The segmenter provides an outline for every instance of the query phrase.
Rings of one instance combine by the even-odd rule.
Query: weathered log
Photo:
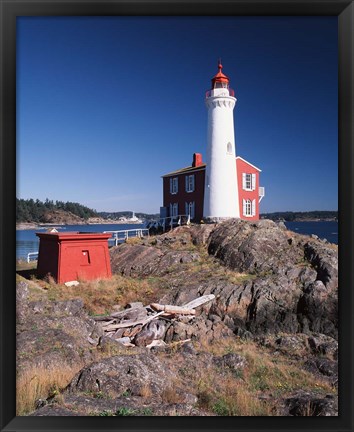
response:
[[[168,345],[162,340],[160,339],[158,340],[153,340],[150,344],[146,345],[146,348],[150,349],[151,348],[156,346],[160,347],[164,347]]]
[[[131,302],[127,304],[125,308],[126,310],[132,308],[144,308],[144,306],[142,302]]]
[[[184,304],[183,307],[187,309],[194,309],[215,299],[215,295],[211,294],[207,295],[205,295],[200,297],[193,300],[188,303]]]
[[[105,331],[109,331],[118,329],[123,328],[132,327],[139,324],[142,324],[143,326],[149,322],[155,319],[162,314],[164,313],[162,312],[160,312],[147,318],[143,320],[139,320],[134,322],[123,322],[116,324],[112,324],[106,327],[105,326]]]
[[[143,307],[139,307],[135,308],[131,308],[121,311],[110,314],[109,317],[111,319],[121,320],[128,319],[133,320],[137,320],[147,316],[147,312],[145,308]]]
[[[97,316],[91,317],[95,320],[94,321],[98,322],[103,321],[108,321],[112,320],[112,317],[108,315],[104,316]]]
[[[118,339],[122,337],[123,337],[123,335],[125,331],[125,329],[124,328],[120,328],[115,331],[113,331],[113,337],[114,339]]]
[[[103,328],[104,330],[105,328],[105,327],[115,322],[115,320],[110,320],[108,321],[107,321],[101,324]]]
[[[159,311],[161,311],[167,314],[172,314],[191,315],[195,315],[195,313],[196,313],[194,309],[188,309],[182,306],[164,305],[162,305],[157,303],[153,303],[150,305],[154,310]]]
[[[182,340],[173,342],[172,344],[171,342],[171,346],[175,347],[177,346],[184,345],[186,343],[191,341],[190,337],[189,339]]]
[[[143,326],[141,324],[131,328],[126,328],[123,334],[124,337],[128,337],[132,338],[138,333],[142,330]]]

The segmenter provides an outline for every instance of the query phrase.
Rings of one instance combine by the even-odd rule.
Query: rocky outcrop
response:
[[[74,214],[70,212],[62,210],[53,210],[49,211],[46,211],[40,220],[41,223],[62,224],[84,224],[85,220]]]
[[[28,302],[28,286],[24,281],[17,285],[17,297],[19,301],[17,308],[17,366],[19,370],[30,366],[44,368],[64,364],[75,365],[92,359],[89,348],[100,333],[99,326],[93,319],[89,318],[83,308],[83,302],[79,299],[64,301],[40,301]]]
[[[338,398],[332,395],[328,395],[323,398],[319,398],[317,394],[303,392],[299,392],[299,393],[285,400],[285,408],[282,415],[295,416],[338,416]]]
[[[172,316],[164,312],[151,321],[144,321],[157,312],[142,303],[122,305],[108,317],[104,326],[103,317],[89,318],[80,300],[29,302],[27,285],[21,282],[17,287],[18,368],[23,371],[28,365],[85,364],[63,391],[65,406],[55,407],[50,398],[40,402],[34,415],[211,415],[213,392],[206,385],[210,374],[218,374],[212,385],[224,385],[231,379],[251,381],[267,390],[267,382],[261,382],[272,362],[262,364],[262,355],[271,353],[272,358],[291,359],[290,369],[297,363],[310,375],[316,377],[316,386],[310,379],[307,387],[291,386],[275,400],[276,415],[297,416],[322,416],[337,415],[338,408],[335,390],[338,380],[337,306],[338,274],[337,247],[326,242],[289,232],[282,226],[270,221],[249,222],[238,220],[231,220],[214,225],[184,226],[165,234],[136,242],[126,243],[110,249],[113,272],[131,278],[148,278],[161,283],[160,295],[151,304],[183,306],[202,296],[212,294],[213,300],[196,308],[195,314]],[[237,341],[241,346],[251,344],[248,352],[222,345],[230,340]],[[220,349],[217,353],[201,347],[214,345]],[[189,388],[192,378],[201,388]],[[109,325],[116,337],[107,337]],[[276,391],[263,397],[273,398]],[[203,403],[210,407],[205,412]],[[124,338],[130,340],[124,345]]]
[[[214,225],[203,225],[188,227],[180,227],[165,235],[156,237],[154,244],[122,245],[111,251],[112,267],[114,272],[139,277],[150,275],[161,276],[166,275],[171,288],[160,301],[180,305],[198,296],[211,293],[216,295],[217,301],[212,306],[211,314],[218,316],[223,323],[236,334],[249,336],[258,334],[283,332],[290,333],[302,332],[306,333],[317,332],[337,338],[338,318],[337,297],[338,273],[337,246],[288,231],[284,227],[269,220],[250,222],[234,219]],[[220,266],[209,258],[209,270],[204,268],[200,273],[194,273],[192,279],[181,263],[202,262],[200,251],[204,244],[207,249],[210,257],[214,257],[224,266],[239,275],[239,282],[232,283],[224,278],[220,278]]]
[[[286,271],[288,268],[301,261],[303,255],[301,250],[288,231],[281,228],[274,222],[269,220],[262,220],[252,223],[238,219],[234,219],[217,225],[210,235],[208,241],[208,253],[218,258],[228,267],[236,271],[257,274],[263,274],[268,273],[275,274]]]
[[[112,272],[127,276],[135,277],[152,275],[163,275],[167,273],[171,267],[183,263],[188,263],[199,260],[200,258],[198,253],[185,251],[160,249],[152,246],[140,245],[123,244],[111,249],[111,260]]]
[[[141,396],[147,393],[159,398],[165,389],[172,386],[175,375],[157,358],[145,352],[141,354],[111,357],[95,363],[81,370],[73,379],[68,387],[68,392],[81,392],[96,393],[100,392],[111,397],[118,397],[128,393],[134,396]]]

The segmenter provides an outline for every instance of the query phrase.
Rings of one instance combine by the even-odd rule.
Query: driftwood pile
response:
[[[159,345],[166,345],[163,339],[168,327],[176,320],[181,320],[185,322],[191,321],[195,317],[197,308],[215,299],[213,294],[203,296],[199,297],[181,306],[169,305],[164,305],[156,303],[152,303],[146,306],[139,302],[127,304],[128,308],[118,312],[114,312],[107,316],[95,317],[94,320],[100,322],[105,335],[121,343],[126,346],[144,346],[149,348]]]

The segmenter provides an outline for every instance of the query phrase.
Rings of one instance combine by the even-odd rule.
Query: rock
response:
[[[288,242],[289,238],[286,231],[280,228],[275,222],[268,220],[262,220],[255,222],[250,222],[239,219],[233,219],[220,223],[211,233],[209,239],[208,252],[218,258],[228,267],[236,271],[256,273],[268,272],[277,273],[278,267],[287,267],[291,263],[298,262],[301,256],[297,248]]]
[[[124,349],[124,342],[130,342],[130,338],[126,337],[124,338],[114,339],[110,337],[106,336],[102,336],[99,340],[99,348],[104,352],[108,352],[117,354]]]
[[[118,397],[122,395],[126,392],[137,396],[141,395],[147,385],[154,398],[160,398],[163,391],[167,388],[173,386],[173,380],[175,376],[166,365],[164,365],[156,356],[152,356],[147,352],[143,354],[126,355],[114,356],[92,364],[81,370],[72,380],[67,389],[68,393],[77,392],[90,392],[95,393],[99,392],[110,397]]]
[[[311,370],[313,373],[313,371],[317,371],[323,375],[324,375],[328,377],[334,377],[336,380],[338,377],[338,362],[333,360],[331,360],[324,358],[317,358],[315,359],[311,359],[307,361],[306,360],[305,366]]]
[[[308,342],[311,349],[314,354],[319,355],[323,355],[334,359],[338,359],[338,343],[335,339],[323,334],[318,334],[314,336],[308,338]]]
[[[69,281],[64,283],[65,286],[69,287],[74,286],[78,286],[80,283],[78,281],[74,280],[75,281]]]
[[[332,289],[338,287],[338,251],[336,247],[330,247],[324,243],[318,242],[309,242],[305,244],[304,249],[306,259],[310,262],[317,272],[317,279],[323,282],[327,289]]]
[[[47,329],[39,331],[28,331],[20,333],[17,337],[17,363],[18,369],[24,368],[30,365],[44,368],[53,365],[60,365],[64,363],[71,365],[79,364],[84,359],[79,355],[90,344],[86,341],[79,344],[78,340],[59,329]]]
[[[78,317],[87,315],[83,308],[84,305],[82,299],[71,299],[73,300],[57,301],[44,301],[30,302],[29,307],[34,313],[47,314],[45,315],[68,316],[72,316],[74,315]]]
[[[133,308],[134,309],[139,309],[144,308],[144,306],[142,302],[131,302],[126,304],[125,309]]]
[[[195,396],[186,393],[184,397],[187,401],[183,403],[162,403],[161,400],[156,400],[152,397],[146,398],[138,396],[133,396],[128,391],[126,395],[116,398],[99,398],[86,394],[85,396],[70,394],[65,395],[65,403],[83,415],[98,416],[121,416],[125,415],[136,416],[207,416],[210,414],[194,406]]]
[[[281,348],[283,352],[294,353],[305,353],[308,349],[307,335],[299,333],[300,334],[288,335],[282,335],[275,339],[275,346]]]
[[[317,280],[313,283],[307,285],[302,296],[299,299],[297,310],[298,316],[305,316],[308,327],[313,332],[324,333],[336,338],[338,337],[338,304],[336,292],[329,290],[322,281]]]
[[[292,397],[286,399],[285,403],[290,416],[338,416],[338,398],[331,395],[321,398],[314,394],[303,392],[299,392],[298,394]]]
[[[247,340],[253,340],[254,338],[253,334],[250,332],[242,328],[238,327],[237,327],[234,332],[234,334],[242,339]]]
[[[214,322],[207,320],[201,316],[194,319],[192,324],[187,324],[176,321],[169,327],[166,333],[165,340],[168,343],[174,341],[182,341],[187,339],[202,340],[206,340],[210,341],[214,340],[218,340],[229,337],[233,337],[233,332],[225,324],[220,321]]]
[[[244,368],[247,364],[245,357],[233,353],[229,353],[219,357],[214,357],[213,361],[217,366],[222,368],[226,368],[232,371],[236,371]]]
[[[198,246],[207,244],[210,234],[214,229],[216,226],[216,224],[206,224],[204,225],[198,225],[192,226],[190,231],[193,244]]]
[[[16,284],[16,319],[19,324],[20,324],[24,323],[28,314],[29,309],[28,306],[28,300],[29,292],[28,285],[26,282],[22,281]]]
[[[45,407],[40,408],[33,412],[30,416],[83,416],[86,414],[84,413],[76,412],[56,404],[50,404],[48,405],[43,406]]]
[[[200,260],[199,254],[195,252],[176,250],[170,250],[167,248],[160,249],[156,247],[142,245],[126,244],[122,244],[118,246],[110,249],[112,272],[133,277],[138,277],[152,275],[162,275],[167,273],[170,267],[184,263],[188,263]]]
[[[154,339],[155,339],[155,335],[153,331],[148,328],[146,328],[136,335],[133,341],[135,345],[141,347],[145,347],[150,344],[151,344]]]
[[[66,301],[47,301],[29,302],[27,307],[28,311],[25,322],[23,323],[17,336],[17,366],[19,370],[27,367],[31,365],[37,367],[45,367],[64,364],[75,365],[92,359],[91,345],[93,341],[98,344],[98,326],[93,319],[89,318],[83,308],[83,304],[82,300],[77,299]]]

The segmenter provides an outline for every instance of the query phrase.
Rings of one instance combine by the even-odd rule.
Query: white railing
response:
[[[166,231],[166,229],[171,229],[174,227],[184,225],[189,225],[191,217],[190,218],[190,215],[183,214],[185,215],[178,215],[161,218],[157,221],[155,226],[156,228],[161,227],[162,227],[163,231]]]
[[[27,254],[27,262],[28,264],[31,260],[31,256],[32,257],[36,256],[38,259],[38,252],[31,252]]]
[[[108,239],[108,241],[113,241],[115,246],[117,246],[120,242],[124,242],[129,238],[142,238],[145,236],[149,236],[149,229],[145,228],[141,228],[137,229],[124,230],[112,231],[105,231],[102,233],[112,233],[112,238]]]
[[[265,195],[265,188],[263,187],[259,187],[259,203]]]

